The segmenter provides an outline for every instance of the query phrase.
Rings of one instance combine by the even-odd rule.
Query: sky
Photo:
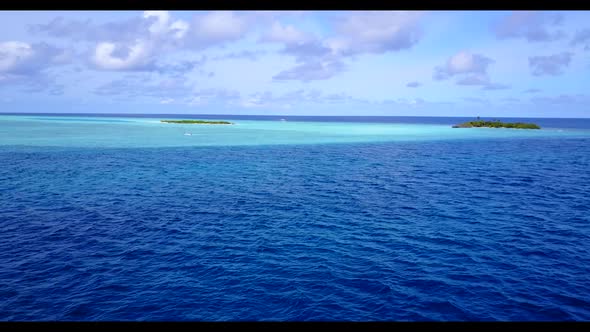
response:
[[[259,115],[460,116],[534,117],[590,117],[590,11],[212,11],[1,11],[0,16],[0,112],[85,113],[255,114]]]

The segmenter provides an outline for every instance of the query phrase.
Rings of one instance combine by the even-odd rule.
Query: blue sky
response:
[[[0,112],[24,112],[232,114],[352,115],[547,117],[590,117],[590,22],[590,12],[510,11],[379,11],[375,12],[353,11],[145,11],[42,11],[2,11],[0,17]]]

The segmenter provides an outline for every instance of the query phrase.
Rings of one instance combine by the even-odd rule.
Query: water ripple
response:
[[[533,139],[521,140],[489,140],[325,145],[132,149],[101,149],[0,147],[0,299],[0,320],[221,320],[345,321],[590,320],[590,207],[590,141],[586,139]]]

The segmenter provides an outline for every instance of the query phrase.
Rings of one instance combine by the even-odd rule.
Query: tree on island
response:
[[[452,126],[454,128],[472,128],[476,127],[501,128],[528,129],[541,129],[538,125],[531,123],[523,123],[519,122],[515,123],[504,123],[498,120],[494,119],[493,121],[485,121],[481,120],[473,121],[466,122],[461,124]]]

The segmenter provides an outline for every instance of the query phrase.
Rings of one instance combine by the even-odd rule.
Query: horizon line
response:
[[[161,115],[168,116],[246,116],[289,117],[341,117],[339,118],[346,117],[352,118],[357,117],[404,117],[445,118],[494,118],[501,119],[505,118],[544,119],[590,119],[590,117],[549,117],[541,116],[537,117],[525,116],[477,116],[457,115],[453,116],[447,115],[369,115],[317,115],[273,114],[219,114],[193,113],[189,114],[175,113],[105,113],[101,112],[95,113],[86,113],[64,112],[55,113],[45,112],[0,112],[0,115],[50,115],[54,116],[67,115],[79,115],[83,116],[96,115],[123,115],[127,116],[140,115],[152,115],[157,116]]]

